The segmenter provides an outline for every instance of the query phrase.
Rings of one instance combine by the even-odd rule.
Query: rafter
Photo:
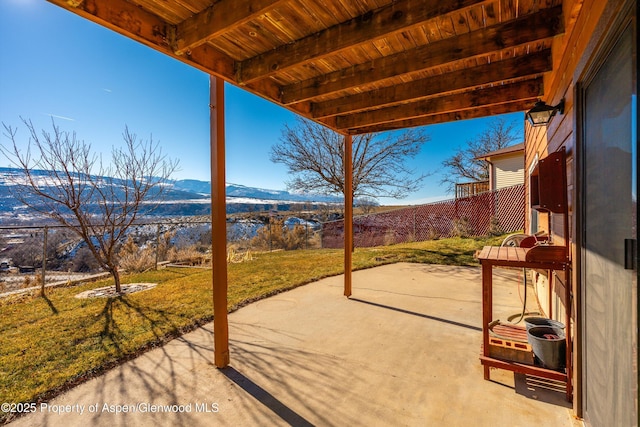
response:
[[[359,44],[390,36],[399,32],[408,30],[436,17],[483,3],[488,0],[443,0],[427,2],[423,0],[401,0],[372,12],[326,29],[318,33],[312,34],[294,43],[287,44],[242,62],[239,66],[236,80],[240,84],[245,84],[255,80],[265,78],[285,69],[347,49]]]
[[[294,0],[49,0],[50,2],[212,75],[218,76],[251,92],[342,133],[357,133],[399,128],[519,110],[525,104],[529,106],[539,94],[534,86],[539,84],[539,78],[553,68],[550,46],[558,45],[552,38],[564,31],[565,19],[562,6],[538,8],[515,19],[515,13],[495,16],[496,0],[394,0],[387,5],[302,38],[285,42],[274,34],[308,34],[308,29],[296,18],[307,12],[324,13],[320,9],[308,10],[307,3]],[[233,37],[240,26],[259,21],[264,15],[274,19],[272,27],[264,27],[265,37],[258,50],[264,53],[241,62],[233,59],[246,56],[247,45]],[[328,0],[327,6],[337,6],[342,0]],[[380,59],[379,52],[387,52]]]
[[[428,116],[396,121],[353,129],[346,132],[353,135],[402,129],[456,121],[509,113],[525,111],[533,107],[535,101],[527,100],[519,100],[517,101],[497,105],[485,106],[467,110],[432,115]]]
[[[234,62],[221,52],[210,46],[206,45],[203,45],[196,48],[183,57],[181,59],[209,74],[215,74],[228,80],[232,78],[234,70]]]
[[[175,31],[175,28],[158,17],[134,5],[126,0],[83,0],[72,4],[65,0],[48,0],[51,2],[67,9],[91,21],[106,27],[136,41],[140,42],[168,55],[177,58],[170,46],[168,40]],[[208,73],[219,75],[228,80],[232,80],[234,69],[234,61],[223,53],[213,48],[202,46],[201,48],[180,59]]]
[[[487,88],[445,96],[429,98],[410,103],[343,116],[335,116],[335,127],[340,130],[371,126],[396,121],[400,118],[407,119],[460,111],[476,108],[480,106],[485,106],[508,103],[519,100],[535,101],[543,94],[543,82],[541,77],[533,79],[521,81],[505,85],[499,85]]]
[[[153,48],[168,53],[167,36],[170,31],[170,27],[166,22],[155,15],[140,8],[127,0],[86,0],[82,1],[54,0],[48,0],[52,3],[69,10],[76,14]]]
[[[228,81],[233,82],[235,67],[235,62],[229,57],[212,46],[204,44],[194,48],[186,54],[181,56],[175,54],[168,41],[175,32],[175,28],[160,18],[134,5],[126,0],[86,0],[73,3],[66,0],[48,0],[52,3],[69,10],[91,21],[151,47],[161,52],[195,67],[208,74],[216,75]],[[248,87],[267,99],[277,101],[281,94],[281,88],[269,80],[254,83]]]
[[[175,38],[172,42],[175,54],[182,55],[194,48],[223,33],[231,30],[261,15],[266,11],[276,6],[285,0],[223,0],[215,3],[206,9],[178,24],[176,29]]]
[[[519,19],[425,45],[412,50],[380,58],[287,86],[282,89],[282,103],[287,104],[308,100],[318,96],[334,93],[356,86],[369,84],[392,77],[410,73],[456,61],[490,53],[554,37],[563,32],[562,7],[554,7]]]
[[[312,103],[311,108],[313,118],[321,118],[388,106],[439,94],[445,94],[455,91],[495,83],[499,83],[505,80],[537,75],[552,70],[551,52],[549,48],[540,52],[493,63],[426,78],[362,93],[338,98],[318,103]]]

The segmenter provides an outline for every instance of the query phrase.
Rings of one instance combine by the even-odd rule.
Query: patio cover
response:
[[[219,0],[48,0],[57,5],[282,106],[344,134],[375,132],[527,110],[544,94],[543,75],[553,70],[552,49],[555,40],[573,20],[577,13],[563,12],[563,0]],[[577,8],[582,2],[567,2]]]
[[[552,94],[564,77],[553,72],[566,60],[564,31],[570,34],[582,5],[580,0],[170,0],[47,0],[59,6],[199,69],[211,75],[211,134],[212,202],[215,362],[219,368],[229,363],[226,309],[226,267],[226,252],[224,134],[224,81],[231,83],[345,135],[345,249],[352,246],[351,135],[412,127],[527,110],[548,91]],[[344,294],[351,295],[351,252],[346,249]]]

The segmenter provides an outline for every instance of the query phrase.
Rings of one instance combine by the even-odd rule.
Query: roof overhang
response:
[[[543,75],[553,71],[552,42],[565,28],[562,0],[535,1],[473,0],[329,0],[321,2],[314,0],[48,0],[59,6],[166,54],[344,134],[375,132],[527,110],[544,96]]]
[[[484,160],[490,162],[494,159],[505,157],[509,157],[518,155],[522,155],[524,158],[525,147],[525,143],[520,143],[514,145],[508,146],[485,154],[481,156],[476,157],[476,160]]]

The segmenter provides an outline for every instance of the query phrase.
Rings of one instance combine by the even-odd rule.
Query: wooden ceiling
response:
[[[124,0],[48,0],[59,6],[267,99],[344,134],[354,134],[389,130],[526,110],[544,95],[543,75],[553,70],[552,40],[564,31],[562,0]]]

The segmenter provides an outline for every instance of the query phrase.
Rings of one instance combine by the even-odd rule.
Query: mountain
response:
[[[186,180],[173,181],[173,185],[174,189],[198,194],[209,195],[211,194],[211,187],[210,182],[196,180],[190,179],[184,179]]]
[[[249,187],[236,184],[227,184],[226,188],[227,200],[227,213],[276,209],[282,211],[288,211],[294,205],[306,204],[314,207],[325,204],[337,204],[342,203],[342,198],[326,196],[294,194],[281,190],[273,190]],[[153,213],[154,216],[179,216],[206,215],[210,214],[211,192],[210,182],[188,179],[167,182],[163,184],[166,190],[163,202],[159,206]],[[27,219],[31,216],[29,210],[12,196],[12,187],[16,181],[20,182],[23,178],[23,172],[18,169],[0,167],[0,219]],[[42,187],[46,187],[50,182],[47,177],[48,171],[36,170],[32,172]],[[116,182],[123,190],[128,185],[124,180]]]
[[[227,202],[233,203],[233,198],[237,198],[256,199],[266,201],[308,202],[340,203],[344,200],[341,197],[312,194],[297,194],[282,190],[274,190],[251,187],[237,184],[227,183],[226,188]],[[209,196],[211,192],[210,182],[189,179],[173,181],[173,189]]]

